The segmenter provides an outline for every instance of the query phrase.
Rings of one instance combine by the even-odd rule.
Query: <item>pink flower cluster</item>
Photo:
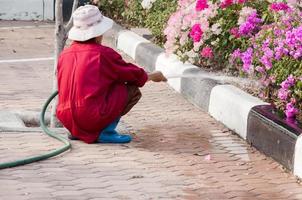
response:
[[[240,38],[239,29],[240,28],[234,27],[232,29],[231,27],[230,34],[232,35],[236,38]]]
[[[194,24],[190,32],[190,36],[193,40],[195,42],[199,42],[201,39],[203,32],[201,28],[201,25],[199,24]]]
[[[280,11],[286,11],[290,10],[290,8],[286,3],[280,2],[275,2],[277,3],[273,3],[270,5],[270,9],[277,12]]]
[[[262,21],[261,18],[258,17],[257,12],[254,12],[250,14],[247,19],[244,23],[240,25],[238,33],[239,35],[246,36],[251,35],[252,32],[255,31],[255,30],[261,22]]]
[[[295,81],[295,80],[293,76],[291,74],[287,79],[280,84],[281,88],[279,89],[278,94],[279,99],[284,101],[288,99],[290,92],[289,88],[290,89],[293,85],[294,87]]]
[[[261,47],[261,52],[262,50],[263,54],[260,59],[260,63],[264,66],[265,70],[270,70],[272,67],[272,62],[274,57],[274,53],[272,49],[270,47],[270,39],[268,39],[264,41]]]
[[[296,81],[296,79],[293,75],[289,75],[286,80],[283,81],[280,85],[281,87],[278,92],[278,96],[282,101],[287,102],[285,108],[285,114],[287,118],[295,118],[295,117],[298,113],[298,109],[295,107],[296,99],[291,97],[291,91],[295,85]]]
[[[196,11],[201,11],[209,7],[207,0],[197,0],[196,5]]]
[[[246,51],[242,52],[240,52],[240,49],[237,49],[232,53],[231,58],[233,60],[239,59],[241,60],[243,64],[242,68],[244,72],[248,73],[251,69],[253,60],[253,50],[252,48],[248,48]]]
[[[177,37],[181,37],[181,29],[182,25],[181,20],[183,16],[180,10],[171,15],[168,21],[168,25],[164,31],[165,36],[166,34],[167,41],[164,46],[166,50],[167,53],[170,54],[174,52],[177,48],[178,47],[174,44],[177,42]]]
[[[218,6],[211,1],[213,0],[178,0],[178,8],[176,12],[171,15],[168,21],[166,29],[164,30],[167,40],[165,44],[165,48],[167,53],[176,53],[181,59],[182,55],[186,62],[189,59],[193,60],[201,57],[208,58],[212,57],[213,52],[206,48],[203,51],[204,45],[204,41],[205,33],[208,33],[213,30],[210,26],[210,19],[214,17],[216,14]],[[215,24],[216,31],[215,33],[217,34],[219,30],[219,25]],[[179,51],[177,51],[179,48],[185,46],[187,47]],[[212,48],[209,46],[210,50]]]
[[[285,114],[287,118],[295,118],[298,113],[299,113],[299,110],[296,108],[295,107],[293,103],[291,102],[290,102],[286,104],[286,107]]]
[[[237,3],[242,4],[246,2],[246,0],[223,0],[220,5],[221,8],[226,8],[232,5]]]
[[[213,53],[212,48],[208,47],[204,47],[201,52],[201,56],[205,58],[213,58]]]

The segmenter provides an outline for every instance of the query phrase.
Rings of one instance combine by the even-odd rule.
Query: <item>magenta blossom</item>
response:
[[[264,65],[267,70],[271,69],[272,67],[272,63],[270,59],[265,56],[263,56],[260,58],[260,62]]]
[[[237,27],[233,27],[232,29],[231,27],[230,34],[232,35],[236,38],[240,38],[239,29]]]
[[[226,8],[234,4],[242,4],[246,2],[246,0],[225,0],[221,2],[220,7],[222,8]]]
[[[192,38],[194,42],[198,42],[200,41],[203,34],[203,32],[201,28],[201,25],[199,24],[194,24],[190,32],[190,37]]]
[[[221,8],[226,8],[232,5],[233,4],[233,0],[224,0],[220,5]]]
[[[258,66],[254,69],[260,73],[264,74],[265,72],[265,68],[261,66]]]
[[[282,100],[286,100],[288,97],[289,93],[290,92],[286,89],[281,88],[278,92],[278,98]]]
[[[295,117],[298,113],[298,109],[294,107],[293,103],[291,102],[289,103],[287,103],[286,106],[285,114],[287,118],[295,118]]]
[[[278,3],[273,3],[270,5],[270,9],[277,12],[280,11],[286,11],[290,9],[290,8],[286,3],[280,2],[276,2]]]
[[[252,66],[253,53],[253,49],[252,48],[248,48],[246,51],[241,53],[241,59],[243,63],[243,71],[248,72]]]
[[[197,0],[195,9],[197,10],[195,11],[201,11],[209,7],[207,1],[208,0]]]
[[[252,32],[257,28],[258,24],[262,22],[261,18],[259,18],[257,12],[254,12],[250,14],[245,22],[240,25],[239,30],[239,34],[245,36],[249,35]]]
[[[281,88],[286,89],[288,89],[295,84],[295,78],[292,76],[294,75],[290,75],[286,80],[281,83]]]
[[[212,58],[213,56],[213,52],[211,48],[209,47],[204,47],[201,52],[201,56],[205,58]]]
[[[231,55],[231,60],[233,63],[236,59],[241,57],[241,53],[240,49],[236,49]]]

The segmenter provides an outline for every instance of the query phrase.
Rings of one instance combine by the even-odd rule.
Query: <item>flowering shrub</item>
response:
[[[164,32],[167,38],[165,45],[166,53],[175,53],[183,62],[187,61],[202,67],[214,67],[228,71],[236,72],[242,75],[259,79],[263,86],[259,94],[261,98],[271,103],[277,108],[288,118],[293,118],[297,116],[302,119],[302,32],[302,14],[300,10],[302,4],[297,0],[197,0],[179,0],[176,12],[171,15]]]
[[[230,55],[235,49],[240,47],[245,44],[247,39],[256,32],[263,20],[259,17],[266,9],[269,3],[261,1],[231,0],[213,1],[215,0],[178,0],[178,9],[170,18],[164,33],[166,34],[167,40],[165,47],[168,53],[176,53],[183,62],[187,61],[200,66],[214,66],[221,69],[232,69],[232,66],[228,65],[228,59]],[[212,56],[203,56],[203,48],[211,49]],[[257,10],[253,8],[259,8]]]
[[[237,49],[233,54],[232,57],[236,63],[242,64],[242,70],[251,76],[255,76],[259,78],[264,87],[260,95],[260,96],[273,104],[283,112],[287,118],[294,118],[298,113],[300,118],[302,107],[302,65],[301,61],[302,55],[302,21],[301,13],[285,3],[272,3],[269,8],[274,13],[274,22],[270,24],[262,26],[260,31],[254,36],[250,38],[248,48]]]

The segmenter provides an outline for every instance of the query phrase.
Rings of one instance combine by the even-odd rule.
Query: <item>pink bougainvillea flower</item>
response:
[[[264,67],[258,66],[254,69],[260,73],[262,73],[262,74],[266,72],[264,71],[266,71]]]
[[[195,11],[201,11],[209,7],[208,4],[207,0],[197,0],[195,9],[197,10]]]
[[[235,49],[237,50],[234,50],[232,54],[230,56],[230,62],[234,63],[236,60],[236,59],[240,59],[241,57],[241,53],[240,49]]]
[[[290,101],[291,103],[296,104],[297,100],[295,98],[291,98]]]
[[[252,48],[248,48],[245,52],[242,52],[240,56],[243,63],[243,70],[244,72],[248,72],[252,66],[253,53],[253,49]]]
[[[286,89],[288,89],[295,84],[295,77],[294,79],[293,75],[289,75],[291,76],[287,76],[289,77],[281,83],[281,88]]]
[[[278,92],[278,98],[281,100],[286,100],[288,97],[289,93],[290,92],[286,89],[281,88]]]
[[[233,4],[233,0],[225,0],[221,2],[220,7],[222,8],[226,8],[232,5]]]
[[[287,118],[295,118],[295,117],[298,113],[298,109],[294,107],[293,103],[291,102],[289,103],[287,103],[286,106],[285,114]]]
[[[240,28],[234,27],[230,30],[230,34],[234,36],[236,38],[240,38],[239,29]]]
[[[205,58],[212,58],[213,56],[213,52],[211,48],[209,47],[204,47],[201,52],[201,56]]]
[[[258,15],[256,11],[254,12],[252,12],[247,18],[245,22],[240,25],[239,30],[239,34],[243,36],[246,36],[252,33],[258,26],[258,24],[262,22],[261,18]]]
[[[194,24],[190,32],[190,37],[192,38],[194,42],[198,42],[200,41],[203,34],[203,32],[201,28],[201,25],[199,24]]]
[[[260,58],[260,62],[264,65],[267,70],[271,69],[272,68],[272,64],[271,59],[264,55]]]
[[[290,8],[286,3],[282,2],[275,2],[277,3],[273,3],[270,5],[270,9],[277,12],[280,11],[286,11],[290,9]]]

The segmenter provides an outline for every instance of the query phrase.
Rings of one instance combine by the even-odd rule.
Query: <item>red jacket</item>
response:
[[[147,80],[147,75],[144,70],[130,63],[126,63],[118,53],[112,49],[92,42],[84,43],[74,42],[71,46],[63,51],[60,56],[58,63],[58,83],[59,99],[56,113],[58,118],[66,128],[70,131],[72,135],[82,140],[87,143],[92,143],[96,141],[102,129],[111,123],[115,119],[120,116],[126,105],[128,95],[125,83],[135,85],[139,87],[143,86]]]

